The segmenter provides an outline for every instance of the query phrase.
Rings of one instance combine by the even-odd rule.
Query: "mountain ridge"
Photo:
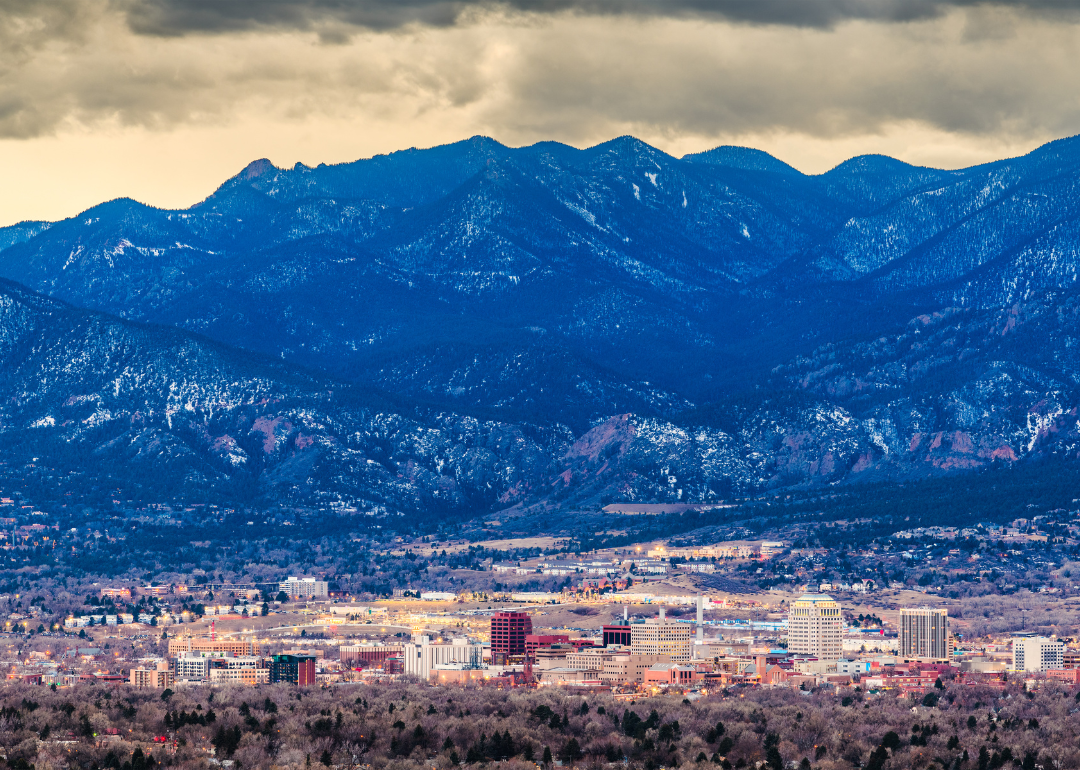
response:
[[[858,156],[819,175],[805,175],[762,151],[727,146],[677,159],[630,136],[582,150],[550,141],[515,149],[480,136],[427,150],[412,149],[343,164],[280,168],[256,159],[189,210],[160,210],[124,198],[100,204],[72,219],[0,229],[0,276],[77,307],[183,331],[297,368],[315,381],[361,392],[394,394],[388,410],[423,431],[478,421],[534,447],[508,484],[460,479],[454,504],[437,503],[441,475],[425,464],[416,487],[379,495],[362,481],[345,483],[330,473],[305,477],[328,498],[417,512],[545,500],[702,499],[772,488],[957,472],[1049,454],[1074,457],[1072,415],[1080,364],[1074,358],[1076,277],[1080,263],[1080,138],[1059,139],[1023,156],[957,170],[928,169],[881,156]],[[191,467],[221,477],[212,447],[156,427],[192,452]],[[326,463],[374,459],[327,432]],[[275,467],[244,482],[266,496]],[[402,456],[414,451],[411,438],[393,449]]]

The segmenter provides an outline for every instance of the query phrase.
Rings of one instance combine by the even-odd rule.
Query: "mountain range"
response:
[[[1080,137],[1050,143],[1022,157],[954,171],[915,167],[884,156],[859,156],[812,177],[759,150],[727,146],[677,159],[629,136],[583,150],[551,142],[515,149],[478,136],[455,144],[330,166],[281,168],[257,160],[189,210],[160,210],[126,199],[108,201],[64,222],[26,222],[0,233],[0,402],[1,458],[14,468],[33,459],[104,489],[126,485],[150,496],[229,495],[241,500],[321,503],[387,512],[457,515],[540,501],[586,504],[619,500],[708,501],[769,489],[956,473],[1078,453]]]

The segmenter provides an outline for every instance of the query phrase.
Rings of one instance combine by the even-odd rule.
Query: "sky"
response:
[[[764,149],[806,173],[820,173],[853,155],[883,152],[911,163],[956,168],[1028,152],[1046,141],[1080,133],[1080,0],[1036,0],[1000,3],[965,0],[514,0],[498,3],[463,0],[0,0],[0,226],[24,220],[66,218],[104,200],[125,195],[155,206],[178,208],[195,204],[252,160],[265,157],[279,166],[342,162],[407,148],[432,146],[483,134],[513,146],[554,139],[583,148],[628,133],[676,156],[728,143]]]

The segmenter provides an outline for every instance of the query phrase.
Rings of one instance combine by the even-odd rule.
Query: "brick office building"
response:
[[[498,662],[503,661],[512,656],[524,656],[526,652],[526,637],[532,634],[532,625],[531,616],[524,612],[497,612],[491,617],[490,628],[490,636],[492,660]]]

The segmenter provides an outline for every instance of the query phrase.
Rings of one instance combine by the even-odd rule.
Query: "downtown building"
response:
[[[658,660],[653,662],[688,663],[691,658],[691,646],[692,628],[690,624],[671,621],[665,618],[664,608],[661,606],[659,618],[630,624],[630,652],[636,655],[654,656],[659,655],[666,656],[666,660]]]
[[[324,600],[328,598],[328,583],[311,578],[298,578],[291,575],[287,580],[279,583],[279,591],[284,593],[291,599],[320,599]]]
[[[532,634],[532,619],[528,613],[511,611],[507,612],[496,612],[491,616],[490,625],[490,635],[491,657],[492,661],[498,663],[504,663],[511,657],[523,657],[526,652],[526,637]]]
[[[483,648],[481,644],[474,643],[463,637],[453,639],[450,643],[434,642],[427,636],[420,636],[412,643],[403,645],[403,674],[416,677],[426,681],[431,678],[432,672],[443,666],[453,666],[466,668],[472,670],[480,670],[483,666]]]
[[[1064,656],[1065,646],[1063,642],[1046,637],[1032,635],[1030,636],[1019,636],[1013,639],[1013,670],[1025,672],[1040,672],[1064,668]]]
[[[145,667],[132,668],[129,672],[129,684],[135,688],[146,689],[163,689],[173,686],[175,678],[168,661],[161,660],[153,668]]]
[[[269,665],[269,683],[291,683],[299,686],[314,685],[316,681],[316,658],[312,655],[302,655],[282,654],[273,656]]]
[[[206,637],[176,636],[170,638],[168,644],[168,656],[173,657],[181,656],[190,653],[225,653],[236,656],[258,656],[260,651],[258,643],[253,640],[233,639],[214,639]]]
[[[788,648],[789,652],[812,656],[824,661],[835,661],[841,659],[842,645],[842,618],[840,605],[829,596],[817,594],[807,594],[792,602],[789,609],[788,626]]]
[[[901,608],[899,617],[898,642],[898,656],[903,659],[917,659],[946,661],[951,657],[952,647],[947,610],[923,607],[921,608]]]

